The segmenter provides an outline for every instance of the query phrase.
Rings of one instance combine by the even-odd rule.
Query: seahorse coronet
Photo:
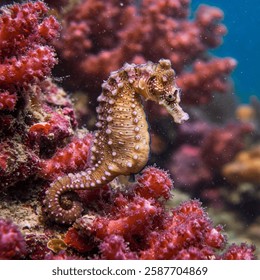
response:
[[[85,190],[91,188],[98,188],[110,182],[116,177],[120,175],[128,175],[139,172],[147,163],[150,149],[149,145],[150,139],[146,117],[141,100],[152,100],[165,107],[172,116],[176,123],[181,123],[188,119],[188,114],[185,113],[180,106],[180,91],[175,82],[175,71],[171,68],[171,64],[170,60],[164,59],[160,59],[158,63],[146,62],[148,63],[138,65],[125,63],[123,67],[117,71],[112,72],[107,80],[103,82],[101,86],[102,90],[101,94],[98,98],[99,105],[96,110],[97,114],[97,121],[96,125],[97,129],[93,134],[94,138],[91,149],[90,162],[91,167],[88,170],[60,177],[54,181],[46,192],[45,203],[49,218],[61,224],[71,224],[82,214],[83,208],[79,201],[66,202],[66,207],[62,205],[62,196],[77,190]],[[72,206],[68,209],[68,205]]]

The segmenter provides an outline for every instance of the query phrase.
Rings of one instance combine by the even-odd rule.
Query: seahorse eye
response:
[[[176,94],[179,93],[175,91],[177,91],[176,89],[173,93],[171,92],[166,94],[165,98],[168,102],[172,102],[175,101],[176,97]]]

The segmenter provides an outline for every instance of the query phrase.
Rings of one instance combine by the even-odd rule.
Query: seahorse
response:
[[[102,85],[102,92],[98,99],[96,131],[94,133],[94,138],[91,150],[91,166],[88,170],[73,174],[69,174],[54,181],[46,192],[45,203],[49,217],[57,223],[70,224],[80,217],[83,210],[81,203],[75,197],[75,190],[85,190],[91,188],[98,188],[110,182],[116,177],[120,175],[128,175],[139,172],[146,165],[149,155],[149,144],[150,140],[145,112],[142,104],[142,100],[152,100],[165,107],[171,115],[176,123],[181,123],[188,119],[188,114],[184,112],[180,106],[180,91],[175,82],[175,72],[171,67],[170,61],[166,59],[160,59],[158,63],[149,62],[145,64],[136,65],[127,63],[120,69],[111,73],[107,81],[104,81]]]

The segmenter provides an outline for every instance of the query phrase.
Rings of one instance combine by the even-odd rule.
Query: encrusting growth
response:
[[[50,218],[59,223],[70,224],[74,222],[80,216],[83,209],[80,202],[74,199],[74,191],[100,187],[108,183],[119,175],[127,175],[138,172],[147,164],[149,153],[149,139],[148,126],[142,104],[141,96],[146,100],[152,100],[164,106],[171,115],[176,123],[180,123],[188,119],[188,116],[179,105],[180,99],[180,90],[175,83],[175,73],[169,60],[161,59],[157,65],[151,62],[139,65],[131,64],[126,64],[119,70],[111,73],[107,81],[102,84],[102,92],[98,99],[99,105],[97,108],[98,120],[96,124],[98,129],[94,134],[93,144],[91,150],[91,166],[88,170],[58,178],[46,192],[45,204]]]

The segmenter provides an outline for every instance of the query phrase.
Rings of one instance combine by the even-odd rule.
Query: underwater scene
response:
[[[48,0],[44,1],[0,1],[0,260],[245,260],[260,259],[260,86],[256,67],[260,64],[259,5],[258,1],[239,1],[235,10],[233,1],[185,0]]]

